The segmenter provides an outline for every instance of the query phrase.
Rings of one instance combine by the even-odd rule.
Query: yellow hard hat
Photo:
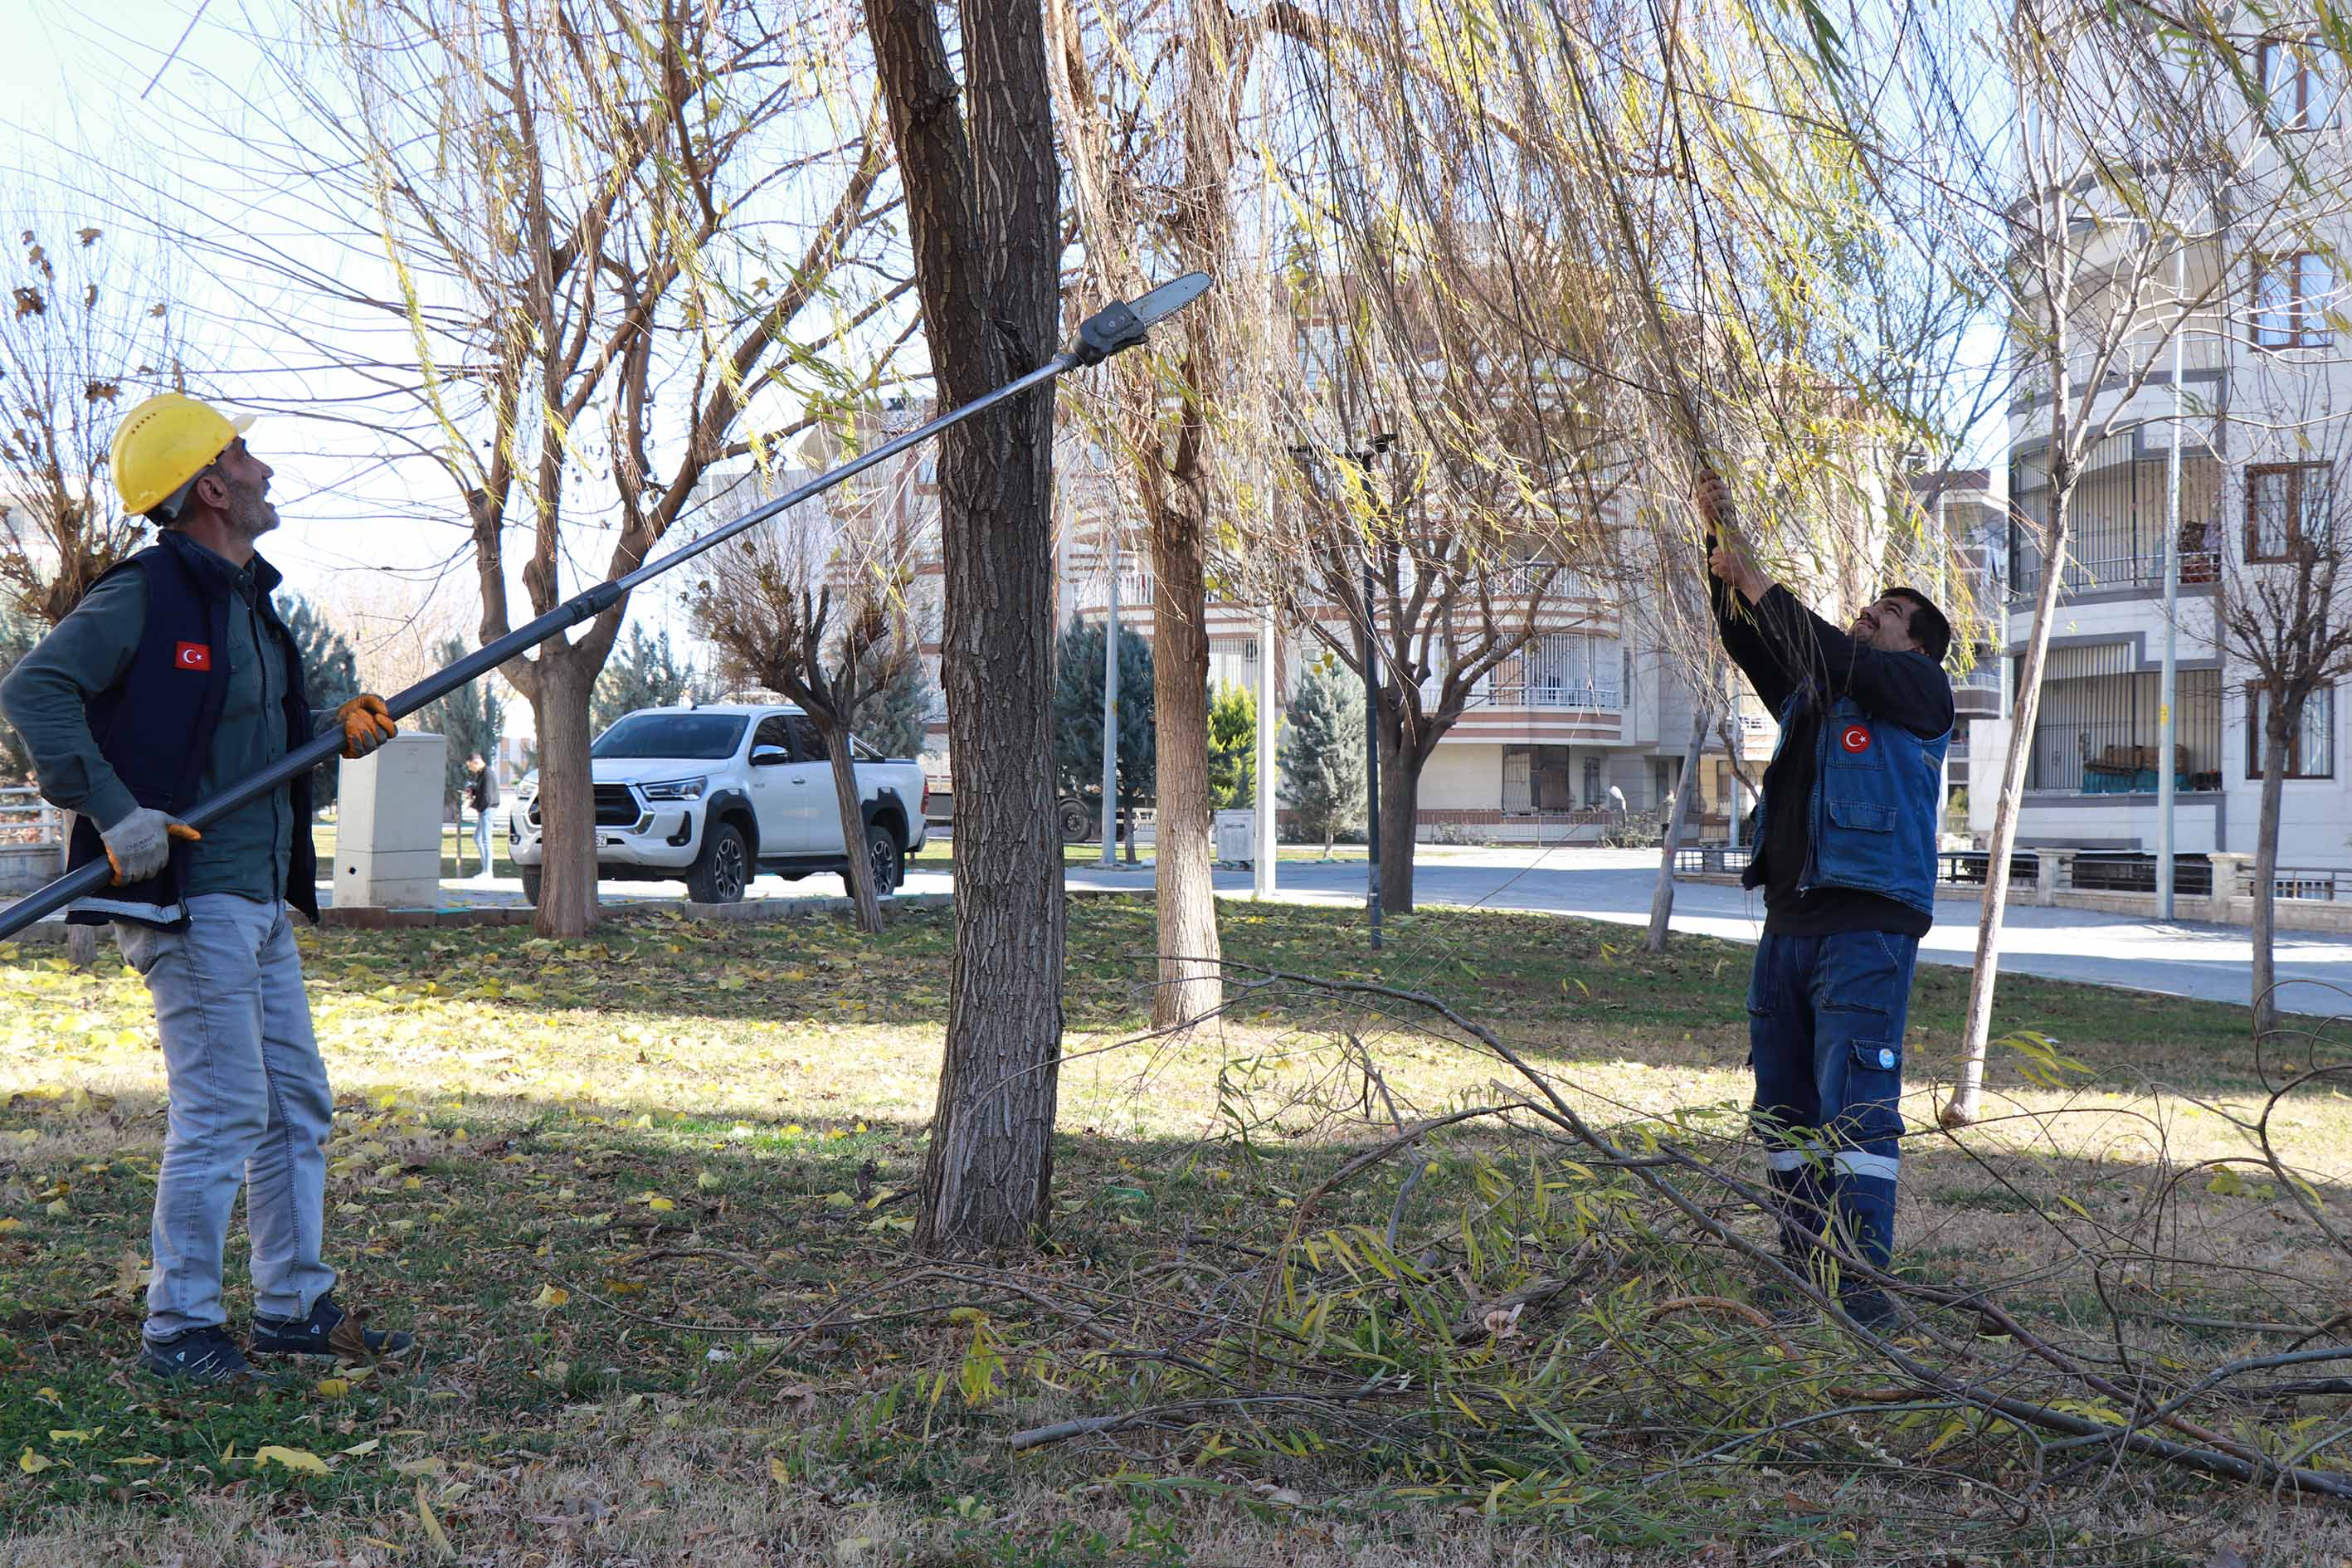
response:
[[[253,423],[252,416],[230,417],[201,400],[178,393],[163,393],[142,401],[125,415],[115,430],[110,449],[111,472],[127,511],[145,515],[172,497],[211,463]]]

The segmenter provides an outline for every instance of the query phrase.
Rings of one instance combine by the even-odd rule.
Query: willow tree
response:
[[[1074,398],[1072,407],[1122,458],[1121,489],[1133,498],[1151,540],[1158,822],[1155,883],[1160,957],[1152,1021],[1165,1028],[1213,1013],[1223,993],[1213,878],[1208,612],[1212,563],[1229,549],[1264,489],[1247,476],[1265,457],[1266,299],[1249,214],[1260,178],[1251,149],[1265,27],[1218,0],[1118,0],[1105,5],[1051,0],[1047,8],[1055,94],[1090,293],[1127,299],[1178,270],[1205,270],[1222,285],[1186,314],[1171,344],[1113,362],[1099,396]]]
[[[1864,147],[1804,106],[1837,90],[1822,39],[1769,7],[1727,5],[1675,12],[1560,6],[1497,49],[1478,0],[1371,0],[1290,20],[1315,47],[1300,53],[1310,136],[1286,162],[1315,172],[1290,186],[1307,258],[1354,307],[1328,313],[1332,353],[1365,362],[1357,402],[1391,420],[1427,485],[1491,556],[1561,563],[1560,611],[1535,625],[1586,625],[1634,639],[1691,698],[1694,723],[1670,740],[1695,759],[1720,690],[1714,631],[1689,584],[1706,553],[1687,498],[1700,468],[1725,470],[1790,575],[1801,558],[1882,560],[1888,541],[1877,504],[1900,452],[1927,443],[1928,346],[1952,323],[1955,293],[1919,267],[1896,270],[1882,178]],[[1372,554],[1402,509],[1375,494],[1358,511],[1359,552]],[[1409,897],[1409,854],[1391,850],[1390,817],[1409,832],[1411,800],[1383,806],[1383,883],[1395,862]],[[1399,659],[1397,687],[1441,696],[1444,668]],[[1344,425],[1344,377],[1308,378]],[[1382,625],[1404,607],[1374,606]]]
[[[892,202],[876,113],[831,91],[836,52],[822,18],[783,21],[751,0],[664,0],[632,13],[583,0],[312,1],[305,13],[315,47],[281,58],[278,85],[316,129],[316,144],[257,142],[251,153],[321,245],[351,247],[322,264],[299,247],[268,252],[231,236],[208,238],[314,304],[310,315],[280,326],[381,388],[362,415],[395,456],[437,467],[464,528],[487,643],[594,580],[635,567],[688,512],[706,468],[728,458],[765,454],[845,378],[815,367],[856,354],[856,328],[893,293],[870,280],[886,242],[877,222]],[[597,918],[588,719],[594,685],[627,611],[624,601],[503,668],[537,721],[545,853],[537,927],[546,934],[580,934]]]

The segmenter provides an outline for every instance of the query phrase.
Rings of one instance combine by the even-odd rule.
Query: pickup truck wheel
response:
[[[897,835],[887,826],[877,824],[869,826],[866,835],[866,850],[877,896],[887,896],[896,891],[903,880],[903,851]]]
[[[1083,800],[1066,796],[1057,805],[1058,829],[1063,842],[1068,844],[1085,841],[1096,832],[1097,818]]]
[[[541,870],[539,867],[522,866],[517,868],[525,898],[530,904],[536,906],[540,903],[541,885]]]
[[[722,823],[709,828],[701,853],[688,872],[686,879],[689,898],[698,902],[716,904],[731,903],[741,899],[749,879],[749,859],[741,833],[731,825]]]

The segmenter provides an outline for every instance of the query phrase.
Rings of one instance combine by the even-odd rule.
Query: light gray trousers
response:
[[[145,1334],[153,1341],[192,1327],[226,1324],[221,1268],[237,1190],[246,1187],[256,1312],[275,1318],[303,1319],[337,1277],[321,1260],[327,1144],[333,1100],[315,1039],[289,911],[282,903],[265,904],[232,894],[200,894],[188,899],[189,924],[178,931],[116,922],[116,939],[125,961],[144,978],[153,999],[168,1078],[169,1116],[151,1231],[152,1258]]]

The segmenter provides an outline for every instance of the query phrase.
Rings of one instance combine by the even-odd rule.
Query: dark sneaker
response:
[[[1876,1334],[1884,1335],[1901,1326],[1900,1313],[1894,1301],[1877,1289],[1856,1289],[1842,1295],[1839,1303],[1846,1317],[1862,1329]]]
[[[255,1353],[331,1355],[356,1362],[404,1354],[415,1350],[414,1336],[403,1331],[373,1330],[364,1326],[365,1311],[347,1313],[328,1294],[318,1299],[306,1320],[279,1320],[256,1313],[249,1348]]]
[[[256,1374],[227,1330],[217,1325],[190,1328],[165,1339],[143,1341],[140,1366],[147,1373],[164,1381],[196,1385],[216,1385],[252,1380]]]

